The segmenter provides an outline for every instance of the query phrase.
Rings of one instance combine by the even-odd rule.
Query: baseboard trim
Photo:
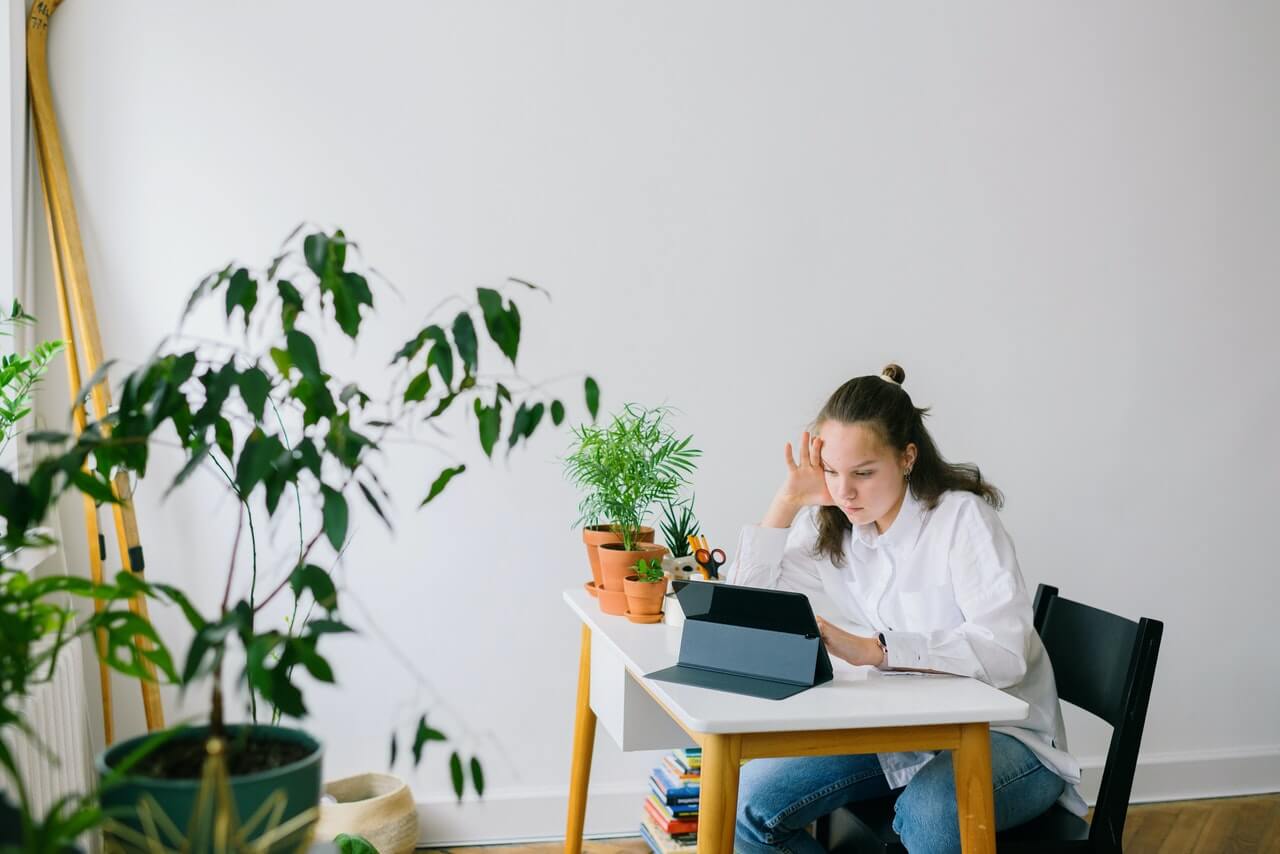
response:
[[[419,832],[418,847],[450,847],[467,845],[519,844],[564,840],[566,827],[567,789],[543,789],[487,795],[483,800],[418,802]],[[639,834],[641,804],[648,791],[648,786],[616,785],[591,787],[583,835],[591,840],[635,836]]]
[[[419,802],[419,846],[440,847],[548,842],[564,839],[568,792],[564,789],[544,788],[491,793],[482,800]],[[1245,750],[1195,751],[1142,755],[1136,775],[1131,802],[1141,803],[1227,797],[1280,792],[1280,746]],[[592,785],[584,830],[589,840],[637,836],[642,801],[648,790],[643,784]],[[1101,757],[1084,757],[1082,793],[1091,806],[1095,801],[1103,764]]]
[[[1145,803],[1253,795],[1280,791],[1280,746],[1263,748],[1143,754],[1139,760],[1130,801],[1134,803]],[[1094,804],[1101,779],[1103,759],[1095,756],[1083,762],[1082,794],[1090,805]]]

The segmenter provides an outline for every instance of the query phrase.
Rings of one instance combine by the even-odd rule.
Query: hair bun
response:
[[[903,383],[906,375],[904,370],[900,365],[890,362],[881,371],[880,376],[899,384]]]

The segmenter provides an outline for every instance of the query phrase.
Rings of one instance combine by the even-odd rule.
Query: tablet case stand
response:
[[[702,615],[686,614],[677,665],[647,674],[646,678],[696,686],[768,699],[783,699],[833,679],[832,665],[810,612],[808,620],[813,626],[796,625],[792,630],[784,631],[713,621]],[[778,593],[761,589],[761,593]]]

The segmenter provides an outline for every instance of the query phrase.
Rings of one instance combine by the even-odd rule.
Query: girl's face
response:
[[[834,502],[854,526],[876,522],[878,531],[885,531],[896,516],[906,492],[907,482],[904,476],[916,459],[916,446],[910,443],[902,455],[885,444],[873,428],[862,422],[850,424],[828,419],[817,426],[823,440],[822,461],[827,487]]]

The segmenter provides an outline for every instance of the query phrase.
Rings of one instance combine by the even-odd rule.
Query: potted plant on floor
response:
[[[661,560],[641,558],[635,565],[636,573],[624,579],[624,590],[627,602],[627,616],[632,622],[643,623],[656,623],[662,620],[664,599],[668,585],[668,581]]]
[[[112,502],[111,479],[121,471],[143,477],[158,436],[175,437],[185,460],[169,488],[181,486],[198,467],[213,465],[239,503],[222,598],[210,613],[176,589],[128,577],[129,586],[177,604],[195,633],[181,668],[161,668],[187,688],[209,679],[209,723],[170,731],[141,762],[133,764],[147,737],[116,744],[98,759],[105,778],[124,777],[102,795],[105,806],[122,814],[111,833],[126,845],[171,845],[174,834],[197,835],[213,832],[199,822],[210,806],[239,819],[241,831],[269,850],[295,850],[309,837],[320,795],[322,746],[302,729],[232,721],[225,711],[226,660],[233,643],[243,650],[246,665],[233,676],[251,702],[261,699],[289,718],[301,719],[308,712],[299,682],[303,673],[325,683],[336,678],[321,649],[326,636],[351,631],[341,618],[338,591],[320,553],[339,554],[348,541],[349,500],[361,499],[389,526],[384,504],[390,500],[373,465],[387,440],[414,423],[431,422],[459,401],[471,402],[482,452],[491,457],[508,412],[508,447],[532,435],[546,412],[557,426],[566,414],[561,400],[535,401],[479,374],[481,349],[475,313],[491,341],[514,368],[521,336],[521,319],[515,304],[495,289],[479,288],[476,302],[449,319],[423,326],[389,358],[398,370],[384,400],[326,371],[315,342],[320,335],[340,333],[355,343],[374,304],[373,289],[363,273],[346,264],[354,245],[340,232],[294,233],[279,256],[261,271],[232,263],[205,278],[190,297],[187,314],[209,297],[220,296],[226,320],[242,331],[239,344],[174,346],[174,341],[121,380],[116,410],[75,436],[49,431],[34,437],[51,452],[33,475],[48,496],[69,484]],[[317,521],[286,565],[262,579],[268,592],[259,596],[256,573],[246,593],[237,593],[236,558],[246,531],[253,540],[254,512],[274,519],[287,492],[312,501]],[[268,604],[289,593],[320,613],[280,628],[262,625],[260,614]],[[466,467],[459,462],[424,480],[422,507],[435,500]],[[415,763],[427,743],[447,738],[422,717],[412,738]],[[448,763],[455,791],[461,798],[468,768],[455,750]],[[482,793],[480,762],[470,759],[471,786]]]
[[[670,411],[667,407],[647,408],[629,403],[605,425],[582,425],[574,428],[574,440],[564,463],[568,479],[583,491],[577,525],[588,525],[611,519],[620,540],[598,546],[601,576],[600,602],[603,612],[620,616],[626,612],[625,577],[634,573],[638,560],[660,560],[666,548],[641,539],[643,524],[654,504],[674,499],[688,480],[700,451],[690,447],[691,437],[677,438],[666,421]]]

